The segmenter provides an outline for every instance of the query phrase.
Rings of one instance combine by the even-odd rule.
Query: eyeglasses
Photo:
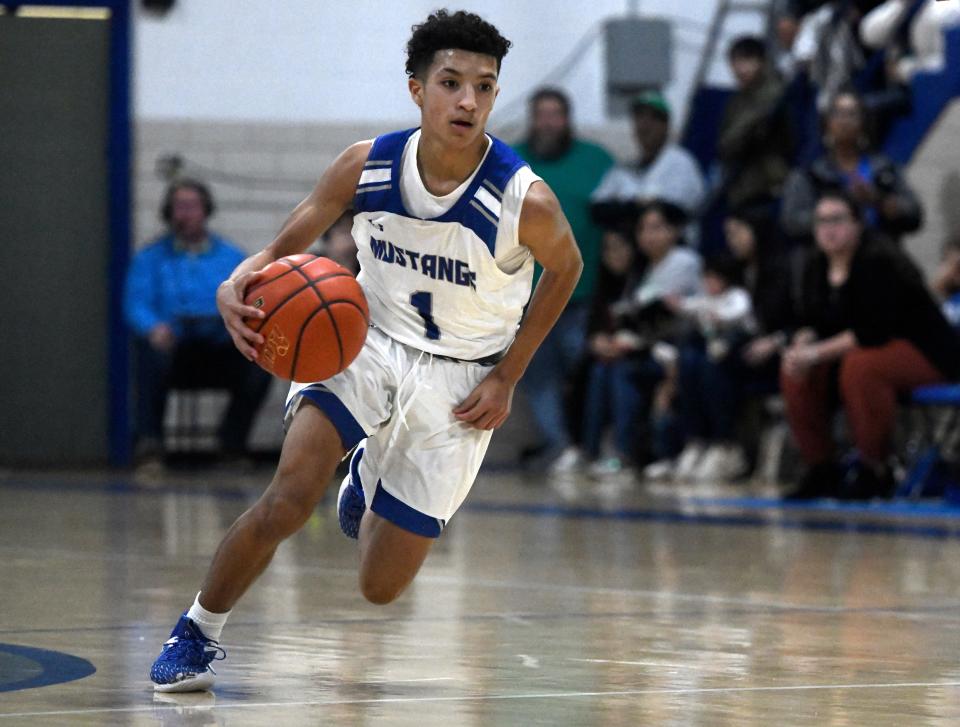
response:
[[[815,226],[833,226],[845,224],[851,222],[854,218],[848,214],[833,214],[835,215],[815,216],[813,222]]]

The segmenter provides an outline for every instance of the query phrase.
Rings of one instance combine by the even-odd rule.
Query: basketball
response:
[[[262,277],[245,293],[245,303],[265,311],[265,318],[245,320],[249,327],[264,336],[264,342],[257,346],[259,366],[280,378],[303,383],[325,380],[345,369],[359,353],[366,337],[369,320],[368,306],[360,285],[350,271],[329,259],[309,254],[296,254],[276,260],[261,271]]]

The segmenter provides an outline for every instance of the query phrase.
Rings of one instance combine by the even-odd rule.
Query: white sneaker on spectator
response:
[[[697,471],[705,450],[703,443],[698,441],[694,441],[687,444],[678,458],[674,473],[674,479],[684,481],[692,479]]]
[[[567,474],[572,473],[580,469],[583,462],[583,458],[579,449],[573,446],[567,446],[560,454],[549,466],[548,471],[552,474]]]
[[[590,477],[598,479],[616,475],[622,472],[624,468],[620,459],[616,457],[610,457],[597,460],[590,465],[588,469],[588,473]]]
[[[663,459],[651,463],[644,468],[642,473],[645,480],[651,481],[668,479],[672,477],[674,473],[674,464],[673,460],[667,459]]]
[[[693,476],[697,481],[711,481],[728,482],[742,476],[747,470],[748,465],[742,450],[738,445],[718,445],[710,445],[706,451]]]

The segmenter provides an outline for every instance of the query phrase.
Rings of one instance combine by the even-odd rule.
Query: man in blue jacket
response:
[[[172,382],[229,389],[231,399],[219,430],[221,451],[227,458],[244,454],[253,419],[269,387],[270,377],[265,371],[245,360],[234,347],[220,320],[216,305],[216,288],[246,256],[229,241],[207,231],[207,221],[215,209],[209,189],[197,180],[181,179],[168,187],[160,215],[169,228],[167,234],[154,241],[135,255],[127,276],[124,305],[125,318],[135,336],[137,368],[136,452],[138,459],[155,459],[162,454],[162,431],[165,402]]]

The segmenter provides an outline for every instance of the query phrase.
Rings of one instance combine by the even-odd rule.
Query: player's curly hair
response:
[[[463,50],[496,57],[498,72],[503,58],[507,53],[512,43],[502,36],[496,27],[475,14],[459,10],[451,15],[445,8],[432,13],[423,23],[412,27],[413,34],[407,44],[406,72],[408,76],[422,77],[432,62],[435,54],[438,50],[453,49]]]

